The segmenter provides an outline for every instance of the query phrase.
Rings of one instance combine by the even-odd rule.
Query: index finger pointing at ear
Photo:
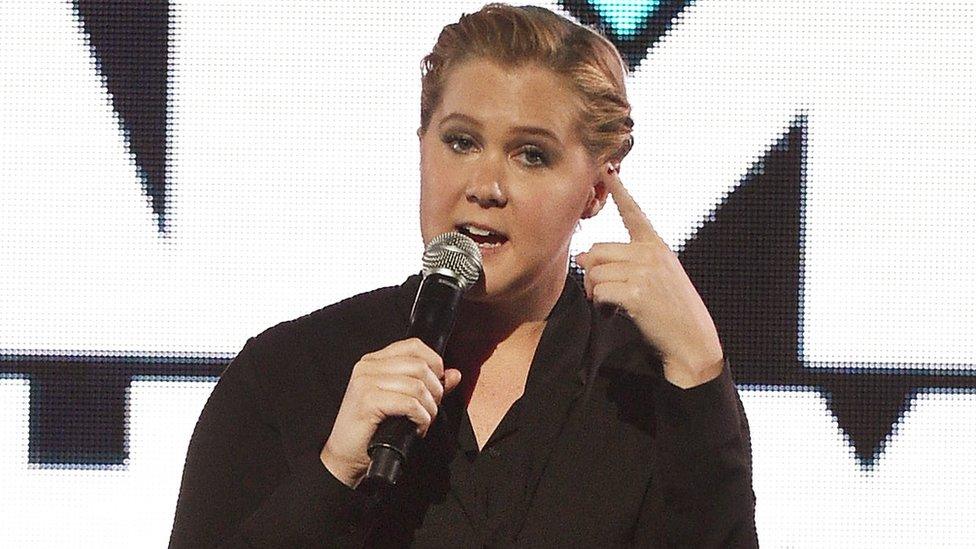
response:
[[[660,238],[645,214],[621,181],[617,172],[612,166],[608,169],[609,179],[609,189],[619,213],[632,241],[653,241]]]

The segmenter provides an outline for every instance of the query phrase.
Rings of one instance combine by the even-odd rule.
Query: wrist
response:
[[[323,465],[334,477],[347,486],[353,489],[358,485],[365,471],[359,472],[357,467],[350,465],[332,452],[327,442],[320,453],[319,458]]]
[[[725,361],[723,353],[717,360],[711,359],[704,361],[687,362],[676,360],[665,360],[663,364],[664,375],[667,380],[674,385],[686,389],[703,384],[716,378],[722,373]]]

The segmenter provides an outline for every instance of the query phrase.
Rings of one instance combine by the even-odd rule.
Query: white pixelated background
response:
[[[420,63],[442,27],[483,2],[90,1],[8,0],[0,3],[0,547],[161,547],[167,544],[189,435],[220,371],[250,335],[360,292],[400,282],[419,268],[418,146]],[[751,423],[759,539],[763,547],[878,547],[973,546],[976,508],[976,229],[976,9],[970,1],[577,1],[541,4],[604,30],[627,55],[636,144],[622,166],[622,179],[687,269],[716,321]],[[573,249],[628,236],[613,207],[607,209],[578,232]]]

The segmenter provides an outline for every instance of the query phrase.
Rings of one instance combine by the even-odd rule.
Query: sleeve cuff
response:
[[[656,401],[657,405],[656,416],[659,422],[658,426],[665,438],[671,438],[682,448],[692,451],[699,451],[720,446],[731,439],[737,439],[743,436],[742,426],[744,413],[739,396],[732,378],[729,362],[725,357],[721,373],[713,379],[699,385],[685,389],[672,384],[662,377]]]
[[[361,492],[347,486],[336,478],[320,461],[318,452],[307,452],[296,460],[291,478],[284,480],[244,524],[245,536],[253,543],[260,545],[267,544],[274,546],[304,546],[330,540],[337,545],[344,545],[343,540],[351,541],[365,535],[366,495]]]

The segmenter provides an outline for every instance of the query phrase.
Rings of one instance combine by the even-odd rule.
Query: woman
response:
[[[683,269],[622,185],[617,173],[632,139],[622,60],[612,44],[594,32],[541,8],[489,5],[443,30],[431,54],[425,57],[421,111],[421,227],[424,240],[455,229],[474,237],[484,256],[484,277],[465,297],[455,332],[443,359],[416,339],[402,339],[420,277],[412,276],[401,286],[366,293],[271,329],[250,341],[222,376],[204,410],[190,444],[171,546],[451,546],[494,545],[557,546],[756,546],[748,425],[712,320]],[[379,507],[368,506],[360,484],[368,466],[367,445],[378,424],[388,416],[408,416],[422,436],[394,493]],[[583,284],[569,274],[569,243],[578,221],[597,214],[611,194],[632,238],[628,244],[598,244],[576,260],[586,272]]]

